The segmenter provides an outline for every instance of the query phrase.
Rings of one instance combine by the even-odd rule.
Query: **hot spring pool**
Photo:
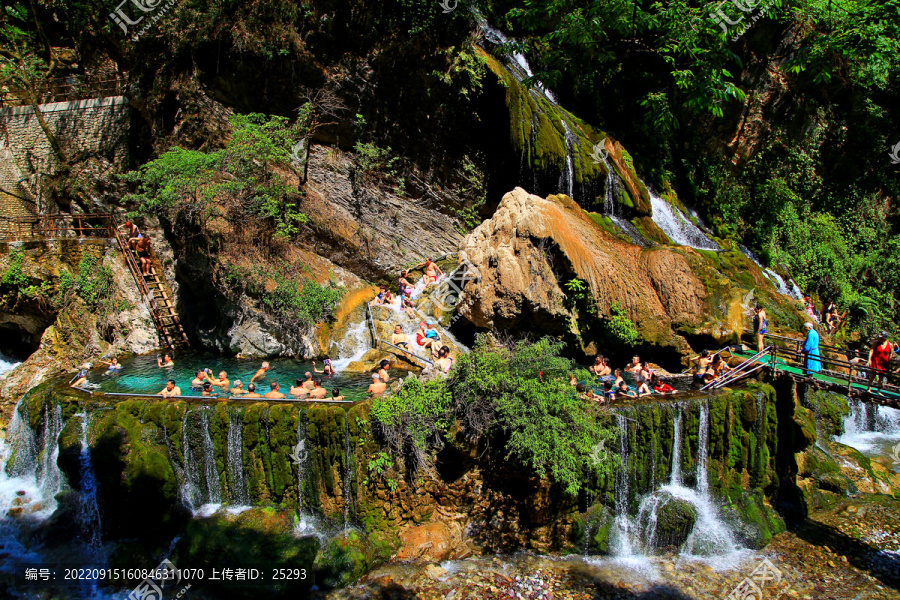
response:
[[[219,371],[225,371],[232,386],[236,379],[242,380],[244,390],[263,361],[259,359],[243,359],[224,357],[210,353],[182,352],[174,357],[175,367],[168,369],[158,367],[154,354],[120,359],[122,367],[119,371],[107,370],[105,365],[99,365],[88,372],[88,383],[99,386],[99,391],[105,392],[143,394],[155,394],[164,389],[167,379],[174,379],[184,395],[201,395],[190,390],[190,385],[198,369],[209,368],[217,378]],[[303,379],[305,371],[313,372],[313,362],[289,359],[269,359],[270,368],[265,378],[256,380],[258,394],[263,394],[269,390],[269,383],[276,381],[280,384],[281,392],[287,394],[297,378]],[[340,373],[327,378],[322,374],[313,373],[313,377],[322,377],[322,386],[328,389],[326,399],[331,397],[333,388],[338,388],[346,400],[363,400],[372,376],[368,373]],[[228,397],[218,388],[212,387],[219,397]],[[392,378],[403,375],[399,372],[391,372]],[[320,360],[315,367],[321,370],[323,366]]]

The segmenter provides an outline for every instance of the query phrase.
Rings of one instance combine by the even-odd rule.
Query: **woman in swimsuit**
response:
[[[412,284],[407,280],[408,274],[408,270],[402,270],[400,276],[398,280],[399,287],[398,288],[398,296],[403,296],[405,293],[407,288],[413,288]]]

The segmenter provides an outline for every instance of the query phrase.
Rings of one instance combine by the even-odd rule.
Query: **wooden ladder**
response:
[[[151,246],[149,252],[151,262],[150,275],[142,276],[139,260],[118,228],[118,224],[113,216],[110,227],[128,267],[137,284],[140,291],[147,303],[162,343],[169,348],[173,348],[190,345],[188,339],[181,324],[174,304],[171,290],[162,275],[163,271],[160,261]]]

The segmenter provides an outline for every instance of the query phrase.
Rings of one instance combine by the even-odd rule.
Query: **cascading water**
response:
[[[676,412],[673,423],[673,442],[672,463],[670,485],[680,487],[682,484],[682,470],[681,466],[682,458],[681,429],[682,417],[680,405],[675,407]]]
[[[698,437],[698,450],[697,473],[696,477],[697,485],[697,489],[700,494],[708,494],[709,490],[708,473],[708,450],[709,428],[709,409],[708,400],[701,401]]]
[[[835,441],[856,449],[866,456],[876,458],[882,458],[892,456],[893,450],[900,441],[900,410],[875,404],[871,404],[856,400],[850,403],[850,413],[843,420],[844,433],[840,436],[836,437]],[[900,465],[892,465],[894,470],[900,472]]]
[[[635,525],[629,515],[630,493],[630,477],[628,460],[629,456],[628,447],[628,432],[627,417],[623,414],[617,413],[616,418],[619,435],[619,455],[622,462],[621,468],[616,472],[615,491],[615,515],[614,528],[611,534],[611,549],[614,556],[619,560],[629,562],[639,561],[643,556],[635,553],[635,542],[634,537]]]
[[[339,343],[335,341],[332,342],[332,347],[337,346],[336,351],[336,357],[332,361],[334,367],[339,372],[352,362],[360,360],[367,351],[372,348],[371,335],[366,319],[365,313],[363,310],[360,320],[349,327],[344,337]]]
[[[88,438],[91,418],[89,413],[79,413],[74,416],[81,418],[81,444],[79,460],[80,483],[78,493],[78,502],[77,519],[80,525],[82,533],[82,538],[85,542],[84,548],[94,561],[100,560],[102,556],[102,542],[101,517],[97,497],[97,484],[91,457],[91,450]]]
[[[652,219],[675,244],[692,247],[698,249],[718,251],[720,249],[716,243],[711,240],[678,209],[664,199],[648,189],[651,201],[652,213]]]
[[[229,427],[227,437],[227,456],[229,476],[229,503],[238,506],[245,506],[251,504],[244,474],[243,455],[243,424],[242,415],[239,410],[232,408],[229,412]]]
[[[214,448],[209,431],[209,412],[207,407],[200,407],[192,412],[189,408],[185,413],[182,429],[184,458],[185,480],[186,488],[183,493],[183,497],[187,498],[190,510],[204,514],[215,511],[221,504],[222,500],[220,482],[215,464]]]
[[[7,356],[0,352],[0,380],[8,373],[18,366],[21,362]]]
[[[778,273],[762,265],[758,256],[743,245],[739,245],[740,251],[757,265],[762,271],[764,276],[768,278],[780,293],[798,300],[803,298],[802,292],[793,280],[790,280],[790,287]]]

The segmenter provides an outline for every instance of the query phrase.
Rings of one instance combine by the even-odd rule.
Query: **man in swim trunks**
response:
[[[321,384],[321,378],[317,378],[313,381],[314,387],[309,393],[308,398],[313,399],[323,399],[327,396],[327,391]]]
[[[176,384],[175,380],[169,379],[166,384],[166,387],[157,394],[165,398],[169,398],[174,397],[181,396],[182,393],[180,389]]]
[[[218,379],[214,378],[210,375],[209,379],[212,385],[223,388],[223,389],[227,389],[230,384],[230,381],[227,377],[227,373],[224,371],[220,371]]]
[[[305,376],[305,380],[301,386],[308,390],[313,390],[315,387],[311,372],[307,372],[303,375]]]
[[[270,391],[265,394],[263,398],[272,399],[283,399],[287,396],[279,391],[280,387],[279,382],[272,382],[270,385]]]
[[[425,267],[425,286],[435,283],[437,280],[439,275],[443,275],[443,273],[439,266],[429,258],[425,258],[427,260],[423,263]]]
[[[267,372],[269,370],[270,366],[268,362],[263,362],[260,369],[254,374],[250,381],[252,383],[259,378],[264,380]]]
[[[755,314],[753,319],[754,333],[757,344],[757,351],[762,352],[764,348],[764,337],[767,332],[767,314],[764,308],[762,308],[760,304],[756,304],[755,309]]]
[[[409,343],[407,335],[403,333],[400,325],[396,325],[393,332],[391,339],[391,344],[398,347],[402,348],[405,350],[409,350]]]
[[[309,390],[303,386],[303,380],[298,378],[295,383],[295,386],[290,387],[290,395],[296,397],[300,397],[308,395]]]
[[[887,381],[887,376],[889,368],[889,364],[893,353],[893,344],[888,341],[888,336],[887,332],[883,331],[877,337],[868,357],[868,361],[867,366],[870,368],[868,382],[867,391],[871,390],[873,381],[878,385],[884,385]]]
[[[249,383],[247,389],[248,393],[243,397],[248,398],[261,398],[262,396],[256,392],[256,387],[254,383]]]
[[[234,385],[230,391],[230,396],[240,396],[245,394],[248,392],[243,387],[241,380],[235,380]]]
[[[133,247],[136,254],[139,260],[141,269],[141,274],[145,276],[150,275],[150,270],[152,265],[149,252],[150,252],[150,243],[148,238],[144,238],[142,237],[136,241]]]
[[[386,389],[386,383],[380,380],[379,375],[375,372],[372,376],[372,382],[367,389],[367,393],[374,395],[380,395],[384,393]]]

